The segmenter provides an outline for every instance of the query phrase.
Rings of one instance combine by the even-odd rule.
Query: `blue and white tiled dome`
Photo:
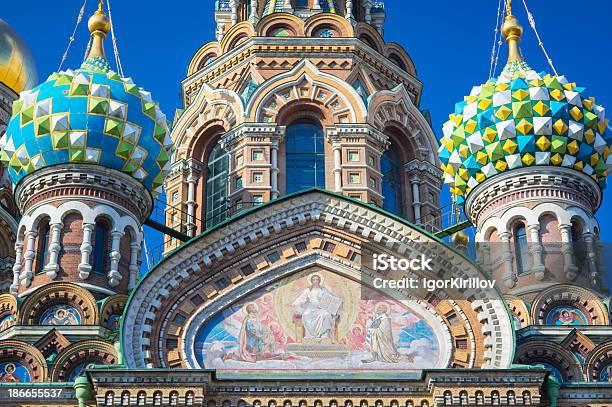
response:
[[[77,163],[95,164],[127,173],[139,181],[154,195],[160,192],[164,177],[170,167],[171,141],[167,119],[152,98],[150,93],[136,86],[130,78],[123,78],[111,69],[107,61],[101,56],[91,55],[77,71],[70,70],[53,73],[45,82],[26,92],[22,92],[19,99],[14,103],[12,116],[5,134],[0,141],[0,160],[8,169],[9,174],[15,186],[23,177],[42,168],[60,164]]]

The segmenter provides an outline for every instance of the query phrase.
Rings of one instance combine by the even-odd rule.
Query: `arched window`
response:
[[[171,406],[175,406],[178,405],[178,392],[174,391],[172,391],[169,396],[169,401]]]
[[[37,239],[38,239],[36,258],[36,272],[43,272],[48,252],[49,245],[49,241],[50,227],[48,219],[44,219],[39,223]]]
[[[578,267],[582,267],[585,263],[587,259],[586,247],[584,237],[584,231],[581,222],[576,219],[572,219],[571,224],[571,231],[572,247],[575,258],[575,262]]]
[[[128,391],[124,391],[121,395],[121,405],[124,406],[129,406],[130,404],[130,394]]]
[[[459,397],[460,395],[460,404],[463,405],[468,405],[468,393],[465,391],[461,391]]]
[[[109,259],[110,241],[110,224],[104,219],[98,219],[95,223],[94,231],[93,258],[92,267],[93,265],[93,271],[101,273],[105,273],[107,269],[107,264]]]
[[[531,405],[532,403],[531,394],[529,391],[525,391],[522,393],[523,399],[523,404],[526,405]]]
[[[491,396],[491,404],[495,406],[500,404],[500,395],[498,391],[492,391]]]
[[[106,393],[105,398],[105,404],[108,406],[113,406],[114,404],[114,392],[110,391]]]
[[[146,394],[144,391],[140,391],[137,395],[137,405],[140,406],[144,406],[146,403]]]
[[[153,396],[153,404],[156,406],[161,406],[162,404],[162,392],[160,391],[156,391]]]
[[[475,395],[476,404],[479,405],[484,405],[484,393],[481,391],[477,391]]]
[[[193,392],[192,391],[188,391],[185,396],[185,404],[188,406],[192,406],[194,403],[195,396]]]
[[[402,199],[402,193],[401,170],[402,164],[398,154],[393,145],[382,154],[380,165],[381,165],[382,179],[382,194],[384,198],[383,209],[393,214],[402,215],[402,209],[401,205]]]
[[[299,122],[291,125],[287,128],[286,135],[286,193],[288,194],[313,187],[325,188],[325,160],[324,149],[325,145],[323,131],[320,125],[309,122]]]
[[[207,229],[223,221],[227,216],[227,209],[229,161],[229,153],[220,146],[218,143],[211,151],[207,159],[206,182],[206,204],[205,206],[206,212],[205,216]]]
[[[527,236],[525,225],[522,223],[518,223],[514,229],[514,237],[515,253],[517,270],[519,274],[527,272],[529,269],[529,254]]]
[[[514,391],[508,391],[507,394],[507,400],[508,404],[512,405],[516,404],[516,399]]]
[[[452,393],[449,391],[445,391],[444,394],[444,405],[451,405],[453,404],[452,399]]]

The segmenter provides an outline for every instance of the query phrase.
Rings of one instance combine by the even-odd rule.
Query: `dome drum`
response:
[[[53,166],[41,169],[34,174],[27,175],[15,188],[15,198],[19,204],[21,213],[28,213],[30,209],[46,203],[51,203],[56,199],[69,200],[77,200],[83,202],[91,200],[93,204],[102,198],[130,212],[134,218],[142,222],[147,218],[153,207],[153,197],[139,181],[128,175],[116,170],[91,164],[58,164]]]

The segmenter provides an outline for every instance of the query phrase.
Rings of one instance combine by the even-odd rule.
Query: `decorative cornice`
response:
[[[286,127],[268,123],[243,123],[225,134],[220,141],[223,148],[228,149],[247,137],[261,137],[278,140],[285,136]]]
[[[584,174],[575,170],[562,167],[542,167],[515,169],[486,180],[469,193],[465,203],[465,209],[467,217],[476,225],[483,223],[492,211],[529,202],[536,202],[541,203],[552,199],[556,204],[565,203],[572,206],[579,206],[593,217],[602,202],[602,190],[595,180]]]
[[[131,212],[142,222],[147,218],[153,206],[152,196],[141,183],[128,175],[115,170],[95,165],[79,164],[63,164],[44,168],[26,176],[17,186],[15,190],[15,199],[22,213],[35,203],[40,204],[49,198],[56,199],[61,197],[78,196],[88,196],[97,197],[94,191],[102,192],[107,194],[106,199],[116,201],[112,197],[120,197],[119,203]],[[67,191],[61,189],[67,187],[71,189]],[[75,187],[83,189],[80,193]]]
[[[363,137],[375,143],[380,145],[382,151],[386,150],[390,145],[389,137],[379,130],[369,124],[334,124],[336,125],[326,127],[327,137],[328,141],[332,143],[334,142],[338,142],[344,137]]]
[[[173,180],[180,176],[186,179],[190,177],[198,177],[201,173],[204,167],[204,164],[198,160],[192,157],[186,159],[180,159],[173,163],[170,171],[166,178],[165,182]]]
[[[409,175],[414,173],[419,174],[427,173],[435,179],[440,180],[442,177],[443,171],[438,167],[430,163],[431,162],[415,159],[413,159],[404,165],[404,168]]]
[[[232,50],[217,58],[198,72],[183,80],[182,85],[184,97],[184,104],[187,105],[187,96],[198,90],[203,83],[210,83],[236,66],[258,56],[267,57],[281,54],[284,58],[291,57],[293,52],[296,63],[305,58],[332,58],[336,59],[340,56],[347,58],[356,57],[362,62],[369,65],[373,71],[387,75],[391,80],[405,85],[417,105],[419,104],[420,93],[423,86],[419,80],[393,64],[385,57],[357,38],[341,38],[329,39],[323,45],[319,38],[284,38],[280,39],[267,37],[265,38],[253,37],[248,39]]]

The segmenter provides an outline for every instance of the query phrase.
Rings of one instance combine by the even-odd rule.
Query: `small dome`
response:
[[[37,83],[37,74],[33,58],[28,47],[18,33],[7,23],[0,19],[0,81],[15,92],[19,93],[24,90],[30,89]]]
[[[170,166],[171,142],[167,119],[153,100],[150,93],[136,86],[130,78],[123,78],[112,70],[104,57],[102,42],[106,32],[100,30],[101,24],[94,24],[92,53],[77,71],[70,70],[53,73],[45,82],[31,90],[22,92],[19,99],[13,104],[13,114],[5,134],[0,141],[0,161],[5,165],[14,184],[39,169],[59,164],[78,163],[95,164],[127,173],[138,180],[154,195],[160,192],[164,177]],[[90,21],[99,18],[100,10]]]
[[[603,187],[612,166],[612,135],[605,135],[608,122],[603,107],[595,103],[595,99],[586,95],[585,89],[570,82],[564,77],[534,71],[523,61],[518,48],[519,26],[511,15],[505,33],[511,32],[509,61],[500,76],[472,89],[471,93],[461,102],[456,104],[455,111],[444,125],[439,156],[443,164],[444,179],[460,202],[479,184],[490,177],[516,168],[534,166],[562,166],[580,171],[594,178]]]

